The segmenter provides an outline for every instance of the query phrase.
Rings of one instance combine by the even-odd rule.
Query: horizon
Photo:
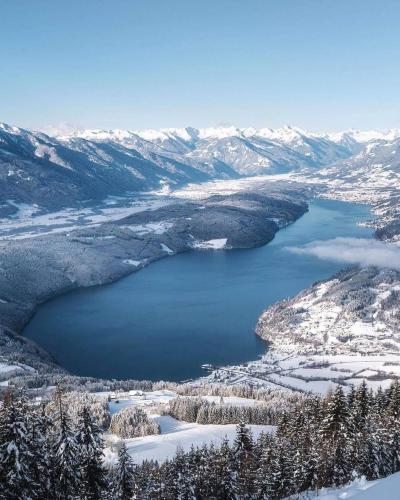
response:
[[[308,129],[295,124],[286,123],[280,126],[273,127],[266,125],[258,127],[252,126],[243,127],[233,124],[210,125],[201,127],[191,125],[160,127],[149,127],[137,129],[117,127],[111,128],[87,127],[81,127],[66,123],[52,124],[37,128],[17,124],[4,121],[0,121],[0,125],[4,125],[32,132],[36,132],[43,133],[51,137],[57,137],[77,135],[87,132],[113,132],[120,131],[138,134],[151,131],[168,133],[192,129],[199,131],[206,131],[234,129],[239,132],[243,132],[253,130],[257,132],[264,130],[277,131],[288,129],[294,130],[301,133],[302,132],[319,135],[331,135],[343,133],[359,133],[378,132],[383,134],[387,134],[393,131],[400,131],[400,127],[375,127],[360,129],[362,128],[347,128],[328,130],[326,129],[322,130]]]

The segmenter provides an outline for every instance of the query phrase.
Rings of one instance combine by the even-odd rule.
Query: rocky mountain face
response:
[[[47,210],[52,210],[103,199],[109,195],[120,195],[125,193],[159,189],[166,185],[174,187],[191,182],[198,182],[216,179],[232,179],[245,176],[310,170],[316,171],[325,166],[348,158],[363,147],[363,143],[348,134],[337,136],[312,134],[296,128],[286,127],[276,130],[227,128],[199,129],[195,128],[136,131],[113,130],[109,131],[89,130],[66,136],[51,137],[45,134],[0,124],[0,218],[17,212],[21,204],[36,205]]]

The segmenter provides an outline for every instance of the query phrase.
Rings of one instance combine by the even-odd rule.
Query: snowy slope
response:
[[[169,416],[153,416],[154,420],[160,425],[162,434],[124,440],[128,450],[136,464],[146,460],[154,460],[163,461],[174,456],[178,447],[182,448],[185,451],[189,451],[192,445],[195,447],[200,447],[205,444],[211,444],[220,445],[226,436],[232,443],[236,435],[236,425],[231,424],[225,425],[202,425],[195,423],[189,423],[181,422]],[[256,439],[263,432],[272,432],[273,426],[254,425],[248,425]],[[116,454],[109,449],[106,452],[105,460],[112,463],[116,458]],[[108,444],[119,439],[115,437],[108,436]]]
[[[385,478],[373,481],[367,481],[364,479],[360,479],[355,481],[350,484],[340,488],[331,488],[323,489],[318,492],[309,492],[299,495],[301,496],[296,495],[296,499],[305,499],[320,498],[324,500],[333,500],[346,499],[350,498],[356,500],[398,500],[400,497],[400,473],[396,473]]]
[[[333,164],[317,171],[305,173],[302,177],[303,181],[319,184],[323,189],[327,197],[370,204],[378,218],[377,225],[381,227],[400,218],[399,202],[400,198],[400,141],[399,132],[393,131],[383,139],[375,139],[366,143],[361,151],[345,160]]]
[[[400,292],[400,272],[389,269],[366,268],[345,271],[330,279],[317,284],[302,292],[293,298],[271,306],[263,313],[258,322],[256,332],[263,338],[273,343],[275,348],[288,353],[348,354],[353,352],[365,355],[400,352],[400,339],[398,325],[400,314],[399,296]]]

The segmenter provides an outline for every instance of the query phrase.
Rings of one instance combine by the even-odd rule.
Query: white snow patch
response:
[[[196,241],[192,243],[192,247],[196,249],[213,249],[215,250],[222,249],[226,248],[227,238],[220,238],[218,239],[214,239],[202,241]]]
[[[162,250],[170,255],[173,255],[174,253],[174,251],[168,247],[168,246],[162,243],[161,246],[161,248]]]
[[[123,260],[123,263],[137,267],[141,265],[143,262],[143,261],[131,259],[127,259]]]
[[[308,491],[290,498],[302,500],[317,498],[321,498],[325,500],[335,500],[351,498],[357,500],[398,500],[400,487],[400,473],[396,473],[385,478],[372,481],[368,481],[363,477],[355,480],[349,484],[339,488],[324,488],[315,492]]]

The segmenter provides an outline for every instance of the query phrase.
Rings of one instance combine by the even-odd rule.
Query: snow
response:
[[[51,162],[69,170],[73,170],[71,166],[65,162],[58,156],[55,148],[43,144],[37,143],[35,150],[35,155],[39,157],[39,158],[43,158],[47,157]]]
[[[298,140],[300,136],[324,138],[340,144],[346,137],[362,144],[374,141],[392,141],[400,137],[400,129],[376,130],[368,130],[364,131],[352,129],[336,132],[317,132],[307,131],[295,126],[286,125],[280,128],[274,129],[266,127],[258,129],[252,127],[242,128],[235,126],[218,126],[196,129],[191,127],[133,130],[135,131],[118,129],[107,130],[93,129],[73,131],[68,137],[63,129],[59,131],[55,128],[46,132],[61,139],[67,139],[71,137],[80,137],[89,140],[122,140],[135,135],[147,141],[163,142],[169,139],[179,139],[189,142],[195,137],[202,139],[213,139],[218,140],[231,137],[258,137],[278,142],[289,143]],[[20,129],[0,123],[0,127],[11,133],[20,133]]]
[[[19,366],[15,365],[9,365],[4,363],[0,363],[0,374],[9,373],[7,372],[12,372],[15,370],[20,368]]]
[[[192,248],[199,249],[213,249],[215,250],[222,249],[226,248],[227,238],[220,238],[218,239],[214,239],[202,241],[196,241],[192,244]]]
[[[174,251],[168,247],[168,246],[163,243],[162,242],[161,247],[162,250],[170,255],[174,254]]]
[[[165,200],[161,195],[155,196],[128,194],[126,196],[106,198],[102,203],[91,207],[79,209],[70,208],[48,213],[40,212],[38,205],[18,204],[11,200],[7,200],[8,203],[14,205],[18,210],[17,214],[10,218],[0,219],[0,240],[31,238],[50,234],[63,233],[84,227],[94,227],[102,223],[122,219],[127,216],[147,210],[154,210],[166,205],[169,201]],[[153,224],[135,228],[147,232],[155,231],[160,234],[168,228],[164,223],[157,223]]]
[[[143,262],[143,261],[131,259],[127,259],[123,260],[123,263],[137,267],[141,265]]]
[[[162,461],[174,456],[178,445],[187,452],[192,445],[196,447],[213,442],[218,446],[226,436],[232,442],[236,435],[236,425],[206,425],[182,422],[168,415],[160,415],[160,411],[163,406],[167,405],[170,400],[177,397],[177,393],[169,390],[159,390],[149,392],[119,393],[101,392],[97,393],[98,397],[113,397],[108,404],[111,415],[127,407],[140,407],[146,411],[150,417],[160,425],[161,434],[124,440],[133,459],[137,463],[150,459]],[[116,459],[116,453],[112,445],[121,439],[112,434],[106,434],[105,462],[114,463]],[[256,400],[234,396],[223,398],[222,404],[238,406],[253,406],[260,403]],[[255,438],[263,432],[274,432],[275,427],[267,425],[249,425]],[[210,402],[221,403],[220,396],[202,396],[202,398]]]
[[[343,354],[300,354],[296,352],[289,354],[274,348],[270,349],[261,359],[249,362],[245,365],[228,366],[219,368],[201,380],[206,381],[224,383],[228,385],[247,384],[278,389],[324,394],[331,388],[336,387],[338,379],[345,392],[349,391],[352,385],[358,386],[364,379],[370,388],[375,389],[389,387],[395,375],[400,375],[400,354],[363,355],[355,353]]]
[[[128,451],[137,464],[145,460],[154,460],[163,461],[174,456],[178,447],[180,447],[185,451],[189,451],[192,445],[195,447],[200,447],[204,444],[209,444],[212,442],[217,445],[220,445],[226,436],[232,443],[236,435],[236,425],[203,425],[195,423],[187,423],[181,422],[169,416],[153,416],[154,419],[160,426],[162,434],[124,440],[126,444]],[[254,437],[258,437],[262,432],[273,432],[274,427],[265,425],[249,425]],[[106,455],[106,462],[115,461],[115,454],[108,449]],[[110,436],[111,442],[117,438]]]
[[[0,377],[1,385],[8,386],[8,379],[17,375],[37,372],[34,368],[24,364],[9,364],[5,362],[0,361]]]
[[[221,139],[229,137],[240,136],[243,129],[239,129],[236,127],[233,126],[229,127],[214,127],[204,128],[199,130],[199,137],[202,139]]]
[[[202,183],[190,184],[182,188],[171,191],[171,194],[176,198],[190,199],[197,200],[207,198],[216,195],[227,195],[236,193],[243,190],[255,189],[262,184],[284,181],[290,181],[292,177],[292,174],[280,174],[274,175],[261,175],[236,179],[210,181]],[[163,194],[159,190],[157,193]]]
[[[112,395],[116,397],[109,402],[109,409],[111,414],[114,414],[124,408],[133,406],[148,407],[160,404],[165,404],[178,395],[175,392],[167,390],[158,390],[160,391],[143,392],[142,394],[132,395],[128,393],[117,393]],[[110,393],[96,393],[100,396],[110,396]]]
[[[400,496],[400,473],[396,473],[385,478],[368,482],[365,478],[358,479],[347,485],[340,488],[326,488],[322,489],[317,492],[308,492],[295,496],[296,499],[305,499],[320,498],[326,500],[335,500],[351,498],[357,500],[398,500]]]
[[[160,235],[165,233],[169,229],[170,229],[174,224],[166,221],[161,221],[159,222],[150,223],[139,225],[121,225],[120,227],[124,229],[128,229],[140,235],[151,233]]]

